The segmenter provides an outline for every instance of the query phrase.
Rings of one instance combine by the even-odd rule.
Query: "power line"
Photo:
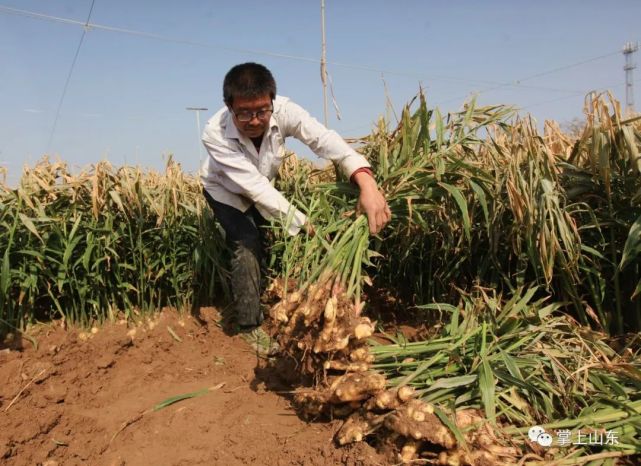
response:
[[[478,95],[511,86],[520,86],[521,82],[544,76],[592,62],[618,54],[620,51],[616,51],[596,56],[573,63],[554,68],[541,72],[523,77],[515,80],[510,83],[506,83],[477,91],[474,95]],[[441,101],[437,103],[439,105],[464,98],[467,95]],[[578,93],[581,91],[572,91],[568,90],[568,92]]]
[[[74,55],[63,89],[57,108],[52,128],[47,147],[47,152],[50,152],[52,143],[55,133],[60,113],[68,88],[79,54],[81,48],[87,31],[91,15],[95,4],[95,0],[92,1],[86,22],[84,24],[84,28]]]
[[[589,91],[584,92],[586,93],[581,93],[577,92],[577,93],[572,95],[559,97],[552,99],[547,100],[538,102],[533,104],[522,107],[520,107],[520,110],[524,110],[543,105],[569,99],[576,98],[581,96],[585,96]]]
[[[568,69],[595,61],[615,55],[617,55],[621,52],[618,49],[617,51],[593,57],[586,59],[567,65],[555,68],[542,72],[527,76],[516,80],[516,82],[520,82],[536,78]]]
[[[488,84],[499,87],[516,87],[555,92],[576,92],[576,90],[545,87],[539,86],[525,85],[515,82],[502,82],[474,79],[468,79],[443,75],[427,75],[417,72],[399,71],[380,69],[365,65],[351,64],[336,62],[330,62],[332,65],[341,67],[361,70],[375,72],[383,74],[410,77],[418,79],[425,78],[460,82],[470,84],[470,83],[479,84]]]
[[[171,37],[153,33],[92,23],[87,24],[77,20],[49,15],[0,5],[0,13],[10,14],[27,17],[35,19],[45,20],[74,25],[78,25],[92,29],[120,33],[162,41],[188,45],[219,49],[228,51],[269,56],[318,63],[318,59],[300,56],[257,50],[237,48],[205,43],[191,40]]]
[[[0,5],[0,13],[17,15],[35,19],[51,21],[74,25],[79,25],[87,28],[125,34],[168,42],[223,50],[246,54],[261,55],[320,64],[321,60],[309,57],[259,50],[237,48],[166,36],[158,34],[86,22],[29,11]],[[339,67],[414,78],[419,79],[427,79],[451,81],[472,84],[484,84],[493,86],[478,92],[482,93],[505,87],[516,87],[553,92],[572,93],[578,92],[572,89],[562,89],[520,84],[524,81],[600,59],[619,53],[619,51],[594,57],[575,63],[509,82],[500,82],[487,80],[471,79],[445,75],[430,75],[418,72],[381,69],[372,66],[337,62],[329,62],[325,64]]]
[[[49,15],[0,5],[0,13],[17,15],[42,20],[82,26],[83,32],[58,108],[49,143],[51,145],[62,104],[77,57],[85,35],[88,29],[95,29],[141,37],[156,40],[200,47],[213,48],[241,53],[268,56],[320,64],[320,59],[259,50],[235,48],[166,36],[158,34],[98,24],[89,22],[93,6],[93,2],[88,18],[84,23],[77,20]],[[407,77],[443,80],[467,83],[479,83],[490,84],[490,87],[476,91],[475,96],[508,87],[523,88],[552,92],[570,93],[571,94],[524,107],[523,109],[584,95],[588,91],[581,91],[528,85],[524,85],[523,82],[596,61],[618,54],[619,50],[612,52],[588,58],[572,63],[529,75],[509,82],[500,82],[484,80],[473,80],[451,76],[435,75],[426,75],[418,72],[389,70],[384,70],[371,66],[350,63],[330,62],[326,63],[339,67]],[[434,105],[441,105],[449,102],[458,101],[470,95],[468,94],[438,102]]]
[[[596,89],[589,89],[582,92],[578,92],[575,94],[569,96],[565,96],[553,99],[543,101],[528,105],[520,108],[523,110],[542,105],[568,99],[573,98],[580,96],[584,96],[590,92],[601,92],[618,87],[624,86],[627,84],[623,82],[619,82],[619,83],[602,86]],[[636,82],[641,81],[641,79],[633,81]]]
[[[249,54],[262,55],[273,57],[302,61],[320,64],[320,60],[315,58],[273,52],[260,50],[237,48],[212,44],[166,36],[158,34],[92,23],[89,26],[93,29],[126,34],[140,37],[181,44],[196,46]],[[448,76],[436,76],[432,75],[428,76],[418,73],[402,71],[384,70],[369,66],[363,65],[332,62],[327,62],[327,64],[342,67],[382,73],[400,75],[421,78],[456,80],[471,83],[496,84],[494,81],[471,80]],[[0,13],[10,14],[48,21],[58,22],[66,24],[85,26],[81,21],[34,12],[0,5]]]

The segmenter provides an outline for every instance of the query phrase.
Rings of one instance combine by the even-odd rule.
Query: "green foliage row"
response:
[[[128,316],[155,310],[167,305],[181,307],[225,292],[224,243],[213,222],[211,211],[206,207],[197,181],[184,175],[177,164],[169,159],[165,173],[144,172],[137,168],[127,167],[115,170],[105,161],[88,171],[75,176],[68,173],[65,165],[44,160],[32,169],[26,169],[17,188],[0,187],[0,331],[23,327],[36,319],[59,317],[83,325],[99,322],[122,311]]]
[[[352,294],[359,296],[361,285],[373,281],[378,287],[393,290],[411,304],[457,301],[460,291],[482,286],[509,293],[519,288],[537,286],[584,323],[615,333],[641,330],[640,284],[641,222],[639,151],[641,140],[637,119],[622,121],[615,101],[608,107],[603,96],[589,96],[588,123],[581,137],[574,142],[552,134],[540,135],[530,118],[519,118],[512,109],[503,106],[479,107],[470,101],[463,112],[444,116],[428,107],[422,94],[414,111],[407,106],[397,127],[390,131],[384,121],[364,141],[362,150],[368,157],[394,216],[390,225],[376,238],[368,238],[366,225],[351,229],[357,193],[355,187],[343,182],[314,185],[302,178],[282,185],[298,187],[290,193],[310,210],[310,218],[319,233],[315,238],[282,239],[277,248],[284,258],[285,268],[304,283],[324,273],[334,273]],[[372,268],[370,264],[375,256],[382,256]]]
[[[383,120],[360,148],[369,158],[394,215],[392,222],[378,238],[369,238],[366,222],[355,222],[356,187],[292,159],[285,164],[279,186],[309,216],[319,235],[289,238],[276,228],[277,241],[270,257],[274,273],[298,278],[305,284],[332,273],[358,298],[364,282],[394,290],[410,303],[454,302],[459,292],[480,285],[511,293],[519,287],[538,286],[578,317],[580,321],[615,333],[641,329],[639,255],[641,248],[640,163],[638,157],[641,137],[635,120],[622,121],[614,102],[610,107],[600,95],[591,97],[586,128],[578,140],[555,142],[540,136],[531,120],[517,118],[513,110],[504,106],[478,107],[471,101],[461,113],[445,115],[429,108],[422,94],[414,111],[408,104],[397,127],[391,131]],[[1,186],[0,219],[0,318],[14,326],[52,312],[82,323],[101,318],[116,310],[144,310],[167,304],[182,306],[201,295],[211,297],[224,282],[224,244],[213,224],[196,179],[185,176],[171,161],[162,175],[125,167],[116,171],[104,163],[74,178],[62,164],[43,163],[25,173],[17,190]]]

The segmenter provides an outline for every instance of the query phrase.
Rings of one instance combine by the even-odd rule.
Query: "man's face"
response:
[[[233,104],[229,107],[232,112],[234,123],[240,133],[250,138],[257,138],[262,136],[268,127],[273,108],[272,98],[267,95],[262,97],[250,98],[234,97]],[[249,121],[243,121],[249,117]]]

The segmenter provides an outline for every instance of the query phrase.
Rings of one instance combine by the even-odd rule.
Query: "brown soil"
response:
[[[124,322],[107,324],[93,333],[74,329],[64,330],[59,323],[42,326],[33,332],[38,344],[37,350],[26,340],[15,341],[0,352],[0,465],[103,465],[107,466],[138,465],[380,465],[388,463],[365,442],[339,448],[332,442],[340,422],[305,423],[290,406],[289,387],[276,369],[267,367],[239,336],[227,336],[218,326],[219,315],[212,307],[201,309],[202,322],[167,310],[135,327]],[[199,397],[180,401],[156,412],[153,406],[173,396],[197,391],[211,387],[209,392]]]

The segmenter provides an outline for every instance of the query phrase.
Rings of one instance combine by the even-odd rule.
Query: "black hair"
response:
[[[226,105],[231,106],[233,102],[234,97],[251,98],[263,96],[268,94],[273,101],[276,95],[276,83],[270,71],[263,65],[251,62],[235,65],[227,73],[224,79],[223,88],[223,97]]]

